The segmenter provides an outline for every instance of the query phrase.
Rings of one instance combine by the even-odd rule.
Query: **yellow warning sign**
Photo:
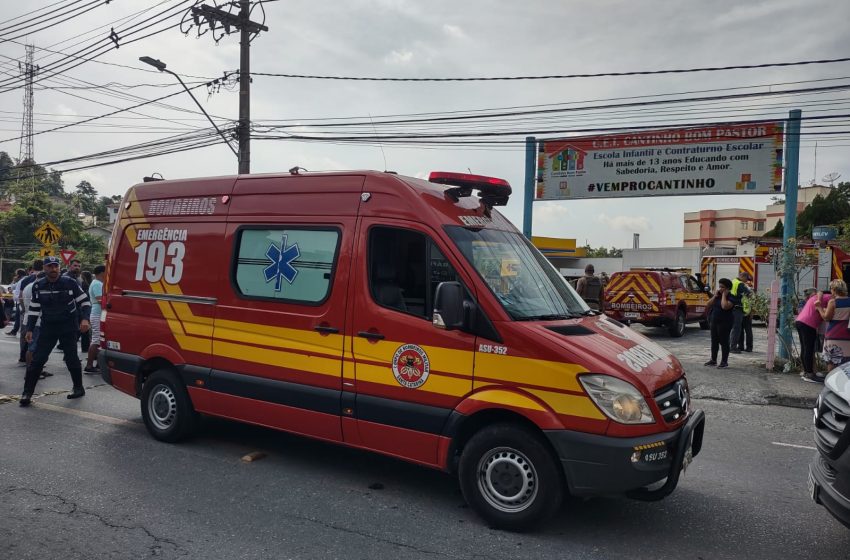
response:
[[[49,256],[55,256],[55,249],[52,247],[48,247],[46,246],[41,248],[40,252],[40,256],[42,257]]]
[[[62,234],[61,230],[57,226],[47,220],[34,233],[35,237],[44,245],[53,245],[61,238]]]

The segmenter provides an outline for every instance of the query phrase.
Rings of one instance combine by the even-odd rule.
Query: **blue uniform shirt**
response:
[[[50,282],[47,277],[40,278],[35,283],[32,290],[32,300],[27,315],[27,328],[32,331],[38,322],[42,328],[75,329],[79,328],[78,319],[89,319],[91,306],[88,296],[73,278],[61,276],[54,282]]]

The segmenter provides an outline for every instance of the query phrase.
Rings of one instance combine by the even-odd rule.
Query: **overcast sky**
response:
[[[526,1],[282,0],[264,3],[268,29],[252,45],[252,72],[389,77],[473,77],[616,72],[840,58],[850,55],[846,23],[850,18],[850,3],[845,0],[699,1]],[[252,88],[252,120],[260,124],[273,120],[296,124],[332,117],[379,118],[383,116],[568,103],[605,104],[607,99],[776,84],[850,76],[850,62],[818,65],[651,76],[471,83],[352,82],[255,76]],[[176,28],[108,52],[96,59],[137,69],[90,62],[35,85],[35,131],[43,130],[140,102],[116,97],[115,92],[126,92],[149,99],[180,90],[171,75],[145,72],[137,57],[145,55],[163,60],[176,73],[210,78],[239,67],[238,36],[224,37],[217,46],[210,36],[185,36]],[[414,176],[426,176],[431,170],[466,171],[508,179],[516,192],[503,212],[520,228],[522,223],[525,148],[515,143],[499,148],[440,148],[338,145],[324,142],[256,141],[252,145],[252,173],[282,171],[297,165],[310,170],[387,169]],[[765,208],[769,196],[685,196],[623,201],[617,199],[534,203],[534,234],[570,238],[595,246],[631,247],[632,233],[640,233],[643,247],[681,246],[683,212],[714,208]],[[116,0],[22,39],[19,28],[0,32],[0,51],[0,140],[20,136],[23,89],[1,85],[18,74],[15,59],[24,59],[23,41],[54,51],[73,52],[108,35],[110,25],[132,25],[115,20],[154,6],[135,22],[182,3],[178,0]],[[150,106],[93,122],[110,128],[80,125],[35,137],[35,158],[42,163],[107,150],[207,126],[197,115]],[[88,179],[102,195],[122,194],[145,175],[158,172],[168,179],[236,173],[237,159],[222,143],[213,147],[65,174],[66,189]],[[715,103],[711,112],[693,106],[670,109],[671,122],[783,117],[795,105],[807,114],[850,114],[848,92]],[[802,136],[800,182],[805,185],[834,171],[850,181],[850,118],[829,131],[849,130],[847,135]],[[611,114],[597,113],[512,123],[520,131],[551,124],[567,128],[615,127],[618,123],[663,123],[664,115],[634,110]],[[238,92],[223,90],[209,97],[203,88],[195,91],[207,110],[216,116],[238,119]],[[0,16],[4,21],[57,0],[0,0]],[[705,95],[848,84],[850,79],[715,92]],[[73,84],[68,77],[100,85],[112,83],[112,92],[96,89],[42,89]],[[36,63],[45,67],[63,56],[37,49]],[[194,110],[191,99],[182,93],[166,103]],[[0,142],[0,149],[18,157],[20,140]],[[180,22],[178,15],[152,29]],[[122,87],[136,84],[159,84],[167,87]],[[814,141],[819,142],[815,170]],[[258,7],[253,19],[263,19]]]

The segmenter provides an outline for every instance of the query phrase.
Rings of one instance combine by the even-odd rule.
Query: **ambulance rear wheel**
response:
[[[564,492],[564,482],[557,462],[553,454],[539,435],[518,425],[502,423],[486,427],[474,435],[465,446],[459,462],[459,478],[462,492],[467,502],[491,527],[512,530],[522,530],[530,528],[554,515],[561,505]]]
[[[144,383],[141,398],[141,412],[146,427],[152,436],[161,441],[173,443],[189,437],[194,431],[197,425],[198,416],[193,407],[187,391],[183,383],[174,372],[167,370],[159,370],[152,374]]]
[[[684,335],[686,326],[686,322],[685,313],[683,309],[679,309],[676,314],[674,321],[670,326],[668,331],[671,337],[680,337]]]

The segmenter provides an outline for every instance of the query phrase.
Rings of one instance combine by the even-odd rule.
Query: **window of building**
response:
[[[319,304],[329,296],[333,269],[338,253],[340,231],[333,229],[303,228],[287,228],[247,228],[240,231],[236,259],[234,281],[240,295],[250,298],[268,299],[310,304]]]
[[[749,222],[747,221],[741,221],[740,224],[741,229],[743,230],[747,230],[749,226],[748,227]]]
[[[369,281],[373,299],[380,305],[429,320],[432,319],[434,297],[437,286],[443,281],[457,281],[459,278],[456,271],[431,239],[422,233],[398,228],[382,227],[375,227],[370,230],[369,245]]]
[[[765,231],[765,222],[763,221],[758,221],[753,223],[753,230],[756,231]]]
[[[713,220],[712,219],[709,223],[709,226],[712,227],[716,227],[716,222]]]

